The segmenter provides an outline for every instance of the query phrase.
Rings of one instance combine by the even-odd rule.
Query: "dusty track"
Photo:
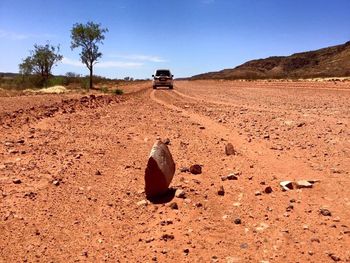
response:
[[[125,96],[122,100],[106,99],[81,105],[79,97],[69,108],[73,107],[74,111],[63,111],[59,105],[58,110],[49,115],[42,114],[49,105],[36,102],[34,109],[17,102],[17,107],[7,107],[5,103],[13,103],[17,98],[3,100],[3,107],[18,112],[1,126],[0,163],[0,261],[7,262],[102,262],[331,262],[338,257],[343,261],[349,261],[350,195],[350,148],[349,111],[350,87],[328,84],[319,86],[307,83],[262,83],[210,82],[178,82],[174,91],[135,88],[138,92]],[[151,146],[157,138],[170,138],[170,148],[177,165],[177,171],[171,187],[185,189],[186,199],[175,198],[170,202],[177,202],[179,210],[172,210],[168,203],[138,206],[137,202],[145,198],[142,192],[144,169]],[[278,182],[287,179],[320,179],[313,188],[282,192]],[[195,163],[203,164],[203,172],[200,176],[182,173],[178,169]],[[239,154],[234,156],[225,156],[224,147],[227,142],[232,142]],[[237,181],[221,181],[220,177],[231,172],[241,172]],[[319,208],[328,208],[333,216],[321,216]],[[217,193],[220,186],[224,187],[225,195],[220,197]],[[273,189],[272,194],[263,193],[267,185]],[[239,217],[241,224],[233,223]],[[20,179],[21,183],[15,184],[15,179]]]

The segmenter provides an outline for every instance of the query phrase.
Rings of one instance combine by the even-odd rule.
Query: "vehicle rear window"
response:
[[[166,70],[157,70],[156,72],[156,76],[166,76],[170,77],[170,71]]]

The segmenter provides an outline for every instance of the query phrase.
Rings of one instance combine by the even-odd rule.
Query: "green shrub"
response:
[[[118,95],[123,95],[124,93],[124,91],[120,89],[115,89],[117,90],[113,90],[113,94]]]
[[[49,87],[54,86],[58,86],[56,85],[62,86],[66,85],[66,81],[64,77],[59,76],[57,77],[53,77],[48,80],[48,84],[47,86]]]

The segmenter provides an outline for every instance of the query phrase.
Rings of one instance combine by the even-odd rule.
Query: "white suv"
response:
[[[168,89],[173,89],[173,76],[170,71],[169,69],[160,69],[156,70],[154,75],[152,75],[153,79],[153,89],[157,89],[155,88],[162,86],[166,86],[170,88]]]

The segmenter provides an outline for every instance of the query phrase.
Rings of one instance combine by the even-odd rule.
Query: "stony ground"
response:
[[[178,81],[174,90],[152,90],[150,82],[130,87],[130,93],[122,96],[98,95],[38,95],[0,98],[0,262],[335,262],[350,262],[350,84],[337,82],[274,82]],[[152,203],[144,200],[144,172],[152,145],[158,138],[170,141],[169,147],[177,166],[171,186],[173,190],[183,190],[183,195],[178,197],[172,195]],[[311,180],[313,187],[282,191],[280,181]],[[195,175],[184,170],[194,164],[202,165],[202,173]],[[236,153],[229,156],[225,154],[225,146],[231,142]]]

